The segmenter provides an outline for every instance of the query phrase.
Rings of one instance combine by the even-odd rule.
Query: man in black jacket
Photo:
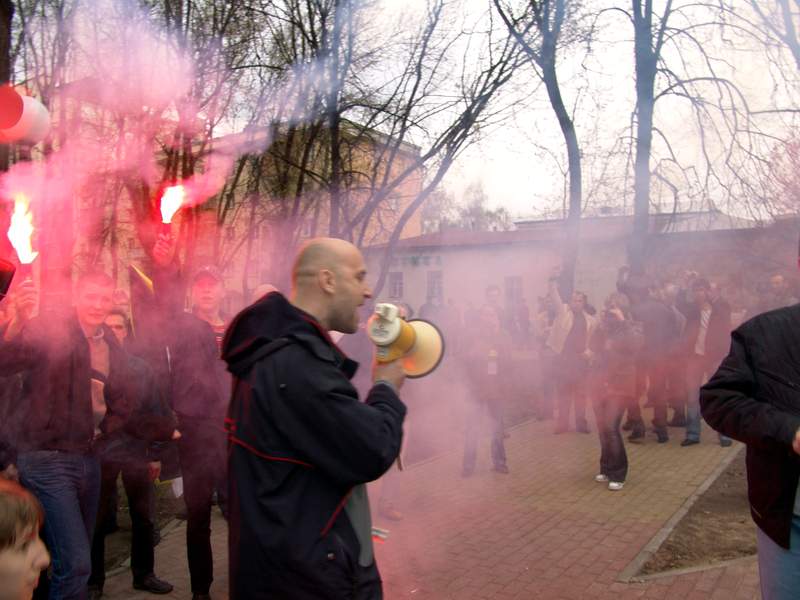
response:
[[[213,557],[210,537],[211,511],[215,493],[224,514],[227,510],[226,483],[226,443],[224,422],[230,391],[230,377],[219,354],[226,324],[221,312],[224,290],[221,273],[212,266],[202,267],[194,273],[190,285],[192,312],[183,311],[185,289],[172,261],[175,250],[175,240],[162,234],[153,250],[155,262],[161,267],[154,277],[156,298],[167,318],[163,324],[170,363],[168,398],[177,417],[181,436],[178,447],[187,513],[187,551],[193,600],[207,600],[213,579]]]
[[[667,424],[666,357],[667,349],[674,346],[679,334],[672,311],[662,302],[652,295],[652,283],[643,277],[634,277],[626,279],[620,278],[617,283],[618,290],[627,296],[631,305],[630,313],[633,320],[641,323],[644,343],[636,359],[637,389],[628,406],[628,422],[632,431],[629,439],[634,440],[645,438],[645,428],[639,404],[639,398],[643,392],[646,382],[648,403],[653,406],[654,412],[652,424],[659,443],[668,442]],[[620,275],[627,273],[621,268]]]
[[[373,556],[370,515],[365,483],[382,476],[399,454],[406,408],[397,395],[405,377],[398,362],[374,366],[372,387],[363,403],[350,381],[358,365],[346,357],[331,340],[327,331],[357,332],[359,307],[370,297],[363,257],[354,246],[341,240],[319,239],[310,241],[301,251],[293,269],[293,293],[290,302],[276,291],[242,311],[230,325],[222,352],[234,377],[234,389],[228,416],[229,444],[230,533],[229,538],[230,597],[238,600],[290,598],[294,600],[309,600],[321,598],[378,599],[382,597],[380,577]]]
[[[96,530],[93,537],[91,552],[92,572],[89,582],[89,600],[102,597],[105,580],[105,525],[116,509],[117,497],[117,481],[121,473],[128,501],[131,524],[131,558],[130,563],[134,588],[157,594],[166,594],[172,591],[173,585],[156,577],[154,573],[154,515],[151,507],[154,503],[154,481],[160,475],[161,465],[155,445],[121,432],[106,443],[100,454],[101,466],[100,500]],[[156,384],[153,371],[145,361],[131,354],[127,354],[128,368],[126,382],[126,394],[140,413],[175,425],[174,417],[166,406]],[[125,350],[129,351],[129,323],[124,312],[114,308],[106,319],[106,323]]]
[[[730,352],[707,384],[701,389],[700,400],[703,417],[712,428],[747,445],[748,492],[752,516],[757,526],[757,539],[762,595],[765,600],[786,600],[797,597],[800,579],[800,496],[797,491],[800,477],[800,318],[800,304],[759,315],[733,331]]]

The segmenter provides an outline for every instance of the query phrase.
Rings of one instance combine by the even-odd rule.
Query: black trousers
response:
[[[620,425],[624,411],[630,399],[622,396],[604,395],[595,398],[593,404],[595,413],[601,449],[600,464],[600,473],[606,475],[611,481],[624,482],[626,478],[628,469],[628,462],[623,440],[620,431]]]
[[[187,550],[192,592],[196,594],[208,594],[213,578],[213,560],[210,536],[211,532],[210,525],[213,496],[216,491],[219,506],[227,518],[226,449],[226,435],[223,429],[223,418],[213,419],[202,419],[179,417],[179,428],[181,435],[178,445],[185,501],[187,508]]]
[[[113,461],[101,463],[101,480],[100,501],[96,527],[92,542],[91,556],[92,568],[89,584],[102,588],[105,580],[105,522],[112,514],[117,500],[116,489],[118,475],[122,474],[123,485],[127,495],[132,525],[131,568],[134,579],[140,579],[154,571],[154,550],[153,546],[154,518],[152,507],[154,496],[154,486],[148,475],[147,462],[119,462]]]

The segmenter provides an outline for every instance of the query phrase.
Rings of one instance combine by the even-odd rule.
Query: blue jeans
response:
[[[699,402],[700,388],[707,381],[709,376],[713,373],[714,368],[710,366],[707,358],[703,356],[694,355],[688,359],[686,369],[687,401],[687,415],[686,438],[692,440],[699,441],[701,430],[701,418]],[[720,442],[731,439],[722,434],[718,434]]]
[[[21,482],[27,488],[32,491],[42,505],[45,513],[43,536],[51,555],[53,568],[49,594],[49,600],[84,600],[88,595],[87,584],[91,571],[90,549],[96,515],[98,510],[100,486],[100,464],[94,456],[54,451],[33,451],[20,454],[18,460]]]
[[[792,520],[791,529],[790,550],[784,549],[769,538],[760,528],[756,527],[757,537],[757,548],[761,590],[763,600],[791,600],[797,598],[800,587],[800,518],[796,514]]]

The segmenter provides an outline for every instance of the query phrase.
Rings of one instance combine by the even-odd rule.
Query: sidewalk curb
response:
[[[642,583],[652,579],[680,574],[684,572],[694,572],[717,568],[727,563],[720,563],[674,570],[662,573],[643,576],[637,575],[645,563],[655,554],[702,494],[703,495],[744,448],[744,444],[736,444],[728,455],[724,457],[720,463],[697,489],[687,498],[683,504],[625,568],[617,576],[616,581],[623,583]],[[730,562],[749,560],[750,557],[744,557]]]
[[[644,575],[631,580],[630,583],[643,583],[666,578],[679,576],[716,569],[721,569],[746,563],[756,561],[758,557],[754,554],[711,564],[675,569]]]

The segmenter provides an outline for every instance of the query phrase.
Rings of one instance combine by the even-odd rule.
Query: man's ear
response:
[[[318,272],[318,282],[321,288],[325,293],[332,294],[335,292],[335,276],[332,270],[327,269],[323,269]]]

